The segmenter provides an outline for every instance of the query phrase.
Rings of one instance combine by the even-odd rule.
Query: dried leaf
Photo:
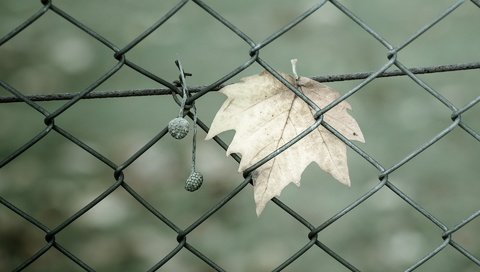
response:
[[[242,172],[283,145],[310,126],[315,123],[311,109],[308,105],[268,72],[244,78],[239,82],[225,87],[219,91],[228,97],[216,115],[206,139],[210,139],[222,132],[233,129],[236,133],[227,151],[227,155],[234,153],[240,153],[242,157],[238,172]],[[279,155],[262,165],[252,173],[254,184],[254,194],[257,216],[261,213],[267,202],[275,196],[279,196],[284,187],[292,182],[299,186],[302,172],[310,163],[315,162],[325,171],[329,173],[340,182],[349,186],[350,182],[347,163],[346,150],[346,145],[321,125],[319,127]],[[352,109],[347,102],[341,102],[324,115],[324,120],[348,139],[364,142],[362,133],[356,121],[348,114],[347,109]],[[305,77],[300,77],[298,83],[302,92],[322,108],[340,96],[337,92],[324,85]],[[295,79],[291,75],[282,74],[290,83],[295,84]]]

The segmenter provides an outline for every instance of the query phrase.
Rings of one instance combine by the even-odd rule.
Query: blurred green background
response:
[[[74,144],[52,131],[48,136],[0,170],[0,195],[50,228],[54,228],[109,187],[114,181],[112,170]],[[0,47],[0,78],[26,95],[81,91],[116,64],[109,49],[50,10],[30,27]],[[320,233],[318,239],[363,271],[403,271],[440,245],[442,231],[388,189],[383,188],[364,203]],[[190,172],[191,135],[181,142],[165,136],[124,171],[126,182],[161,212],[184,229],[244,180],[235,163],[214,141],[202,141],[206,134],[202,131],[198,134],[197,167],[204,175],[205,185],[195,193],[186,192],[182,185]],[[177,246],[176,233],[148,212],[120,187],[96,206],[56,236],[56,241],[98,271],[146,271]],[[228,271],[270,271],[308,243],[308,230],[271,202],[259,218],[255,216],[252,188],[248,187],[188,236],[188,242]],[[348,100],[366,138],[366,143],[357,145],[388,169],[451,124],[450,110],[407,77],[375,79]],[[250,58],[248,45],[194,3],[190,2],[165,24],[125,55],[129,60],[169,81],[179,77],[174,59],[181,59],[185,70],[194,75],[187,80],[190,86],[209,85]],[[290,72],[290,59],[299,58],[298,71],[303,77],[377,70],[387,61],[385,48],[331,4],[327,4],[309,18],[261,50],[260,56],[278,71]],[[479,172],[480,148],[478,141],[457,127],[452,133],[390,175],[390,181],[450,228],[479,209]],[[119,165],[155,136],[179,111],[171,96],[82,100],[55,119],[55,123]],[[303,174],[302,187],[288,186],[279,198],[313,224],[319,225],[377,184],[378,172],[360,156],[348,150],[352,188],[346,188],[312,164]],[[408,67],[415,67],[480,61],[480,9],[468,0],[462,6],[399,53],[399,60]],[[80,1],[53,1],[58,7],[121,48],[145,30],[175,5],[177,1],[130,0]],[[393,45],[399,45],[423,26],[434,20],[454,2],[445,0],[405,1],[349,1],[341,2]],[[316,3],[308,0],[219,1],[204,1],[258,43]],[[46,244],[43,233],[5,207],[0,205],[0,271],[10,271]],[[24,103],[0,104],[0,158],[4,158],[44,128],[42,116]],[[457,106],[461,107],[479,96],[480,77],[478,69],[418,76]],[[8,33],[41,7],[40,1],[2,0],[0,4],[0,37]],[[451,247],[447,247],[416,271],[479,271],[477,266]],[[164,87],[125,66],[95,91],[159,88]],[[313,247],[284,271],[348,271],[319,248]],[[25,271],[82,271],[71,261],[52,248]],[[480,220],[476,219],[455,233],[452,238],[478,258],[480,251]],[[159,271],[212,271],[207,265],[184,249]],[[219,93],[211,92],[197,101],[199,116],[208,125],[225,98]],[[479,105],[462,114],[462,120],[478,132],[480,128]],[[362,81],[347,81],[327,84],[343,94]],[[259,72],[263,69],[255,64],[228,82]],[[38,103],[52,112],[66,101]],[[228,132],[221,135],[228,143],[234,133]],[[5,89],[0,89],[0,96],[9,96]]]

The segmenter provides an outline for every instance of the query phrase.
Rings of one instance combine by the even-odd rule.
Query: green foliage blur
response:
[[[53,131],[38,143],[0,170],[0,196],[52,229],[94,199],[115,182],[113,171],[99,160]],[[49,11],[32,25],[0,47],[0,79],[26,95],[81,92],[116,64],[112,51],[53,12]],[[442,244],[442,230],[386,187],[318,234],[318,239],[362,271],[403,271]],[[180,141],[165,136],[124,171],[126,182],[152,205],[182,229],[186,228],[243,181],[235,163],[214,141],[203,141],[205,132],[198,133],[197,168],[204,176],[204,186],[193,194],[182,189],[191,167],[191,134]],[[146,271],[177,246],[176,233],[150,213],[121,187],[58,234],[54,240],[97,271]],[[271,202],[259,219],[255,214],[252,189],[250,185],[188,236],[188,243],[229,271],[270,271],[309,242],[307,229]],[[451,111],[408,77],[378,78],[347,99],[352,106],[352,113],[362,128],[367,143],[357,145],[386,168],[391,167],[451,124]],[[171,82],[179,77],[173,60],[180,59],[185,70],[194,75],[186,80],[190,86],[209,85],[248,60],[249,45],[192,2],[190,2],[167,22],[126,54],[128,60]],[[297,71],[307,77],[379,70],[387,61],[387,50],[376,40],[328,2],[319,11],[260,51],[260,56],[278,71],[291,72],[290,59],[298,58]],[[417,203],[449,227],[453,227],[479,209],[479,176],[480,144],[458,127],[453,132],[391,174],[389,180]],[[56,124],[120,166],[178,115],[178,108],[170,95],[160,96],[81,100],[54,120]],[[312,164],[303,174],[302,187],[288,186],[280,196],[281,200],[317,227],[379,183],[377,170],[356,153],[348,150],[352,188],[346,188]],[[408,68],[480,61],[480,9],[468,0],[460,8],[401,50],[397,58]],[[125,46],[173,7],[178,1],[131,0],[77,1],[52,1],[58,7],[121,48]],[[351,1],[341,0],[343,4],[392,44],[398,46],[445,11],[455,1],[437,0],[384,1],[380,0]],[[312,6],[316,1],[265,0],[261,1],[204,1],[255,41],[260,42]],[[45,245],[44,233],[0,204],[0,271],[10,271]],[[0,159],[4,158],[45,128],[42,116],[24,103],[0,103]],[[479,70],[418,75],[424,81],[460,109],[479,95]],[[0,37],[8,33],[42,7],[40,1],[2,0],[0,4]],[[420,267],[417,271],[478,271],[476,265],[452,247],[448,247]],[[94,91],[163,88],[159,84],[125,66]],[[344,267],[319,248],[313,247],[284,271],[348,271]],[[82,271],[78,266],[55,249],[50,249],[25,271]],[[212,271],[209,267],[184,248],[159,271]],[[479,259],[480,245],[479,235],[480,222],[478,218],[454,233],[453,239]],[[209,125],[224,99],[220,93],[210,92],[196,102],[200,119]],[[462,120],[479,133],[480,129],[479,105],[462,114]],[[355,80],[327,84],[345,94],[362,81]],[[229,82],[260,72],[262,68],[255,63]],[[52,112],[66,101],[37,102]],[[227,132],[221,136],[229,143],[234,133]],[[6,90],[0,88],[0,96],[11,96]]]

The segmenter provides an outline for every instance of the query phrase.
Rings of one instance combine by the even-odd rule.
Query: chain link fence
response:
[[[462,119],[462,115],[472,110],[480,100],[479,96],[459,108],[416,75],[421,74],[480,69],[480,62],[413,68],[408,67],[402,63],[399,53],[421,36],[462,6],[467,5],[471,8],[480,8],[479,0],[453,2],[447,9],[398,45],[391,43],[340,1],[319,1],[293,20],[260,42],[254,40],[203,0],[184,0],[177,3],[146,30],[124,46],[115,44],[62,9],[62,2],[42,0],[38,11],[0,39],[0,48],[18,34],[32,26],[48,12],[62,19],[65,24],[71,24],[93,38],[111,51],[115,64],[104,74],[79,93],[44,94],[26,95],[0,77],[0,86],[11,95],[0,97],[0,104],[23,103],[34,109],[43,118],[44,128],[12,153],[0,158],[0,168],[16,163],[17,158],[50,134],[58,134],[87,152],[111,170],[113,174],[111,186],[99,194],[90,202],[61,223],[51,229],[0,194],[0,205],[11,210],[23,220],[23,224],[30,224],[45,234],[44,246],[36,250],[35,254],[28,256],[12,270],[19,271],[27,269],[43,255],[50,251],[58,251],[86,271],[95,271],[95,267],[90,266],[88,262],[77,256],[56,239],[62,232],[115,191],[124,190],[154,216],[175,232],[178,243],[166,256],[158,256],[158,261],[147,271],[156,271],[166,264],[180,252],[189,251],[215,271],[230,270],[218,264],[218,261],[187,241],[188,237],[252,183],[250,173],[262,164],[276,156],[276,151],[244,173],[245,180],[186,228],[182,228],[130,186],[123,172],[153,146],[164,138],[168,131],[166,127],[123,162],[117,163],[58,124],[54,121],[82,99],[155,95],[181,96],[182,92],[174,83],[128,59],[128,53],[150,35],[160,28],[188,4],[193,5],[213,18],[241,39],[250,48],[245,54],[249,59],[208,86],[188,86],[192,95],[187,100],[187,105],[204,97],[207,93],[217,91],[228,81],[252,65],[258,64],[282,82],[293,92],[311,106],[316,113],[316,125],[325,127],[373,167],[378,174],[378,183],[352,203],[345,203],[344,207],[330,218],[321,223],[308,221],[300,211],[295,210],[276,197],[272,200],[285,215],[293,218],[304,226],[305,242],[303,247],[271,269],[275,271],[288,270],[292,262],[301,262],[301,256],[314,248],[319,248],[350,271],[362,271],[361,267],[321,241],[318,236],[328,227],[383,189],[390,190],[419,214],[432,223],[432,232],[440,231],[438,245],[425,255],[419,257],[406,271],[416,270],[447,248],[453,249],[463,256],[463,261],[480,268],[479,252],[471,252],[453,238],[455,233],[473,222],[480,214],[480,209],[450,226],[416,202],[414,198],[397,187],[388,177],[454,130],[468,134],[478,144],[480,133]],[[362,80],[355,87],[346,92],[324,109],[312,104],[302,93],[280,76],[274,67],[260,57],[262,50],[313,14],[322,9],[328,2],[364,30],[364,35],[372,37],[384,48],[386,62],[374,72],[320,76],[312,77],[318,82],[331,82],[351,80]],[[385,166],[374,157],[346,138],[323,120],[322,116],[334,106],[362,91],[365,86],[379,77],[405,76],[424,90],[432,99],[437,100],[451,113],[451,123],[437,134],[391,166]],[[98,86],[106,81],[125,66],[159,83],[163,88],[151,89],[95,92]],[[66,100],[61,106],[52,111],[48,110],[35,101],[47,101]],[[209,128],[200,116],[196,124],[207,133]],[[228,144],[219,137],[214,137],[215,142],[226,151]],[[279,148],[284,151],[303,137],[298,137]],[[231,158],[239,163],[241,158],[234,154]],[[311,271],[323,270],[320,265]],[[0,247],[8,247],[4,242],[0,242]],[[193,113],[186,113],[193,121]],[[9,180],[0,180],[3,184]]]

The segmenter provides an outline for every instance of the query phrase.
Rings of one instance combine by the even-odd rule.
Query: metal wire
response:
[[[153,89],[141,89],[119,90],[110,90],[98,92],[93,91],[82,98],[83,99],[112,98],[126,97],[145,96],[168,95],[172,92],[170,88],[157,88]],[[409,68],[409,71],[415,74],[425,74],[447,72],[480,69],[480,62],[474,62],[470,63],[466,63],[420,67]],[[366,79],[376,72],[360,72],[358,73],[342,74],[319,76],[313,76],[312,79],[321,83],[328,82],[333,82],[355,80]],[[50,94],[41,94],[25,96],[32,101],[46,101],[69,100],[79,93],[76,93],[56,91]],[[393,71],[386,71],[375,76],[375,78],[405,76],[406,74],[400,70],[395,70]],[[14,96],[0,96],[0,103],[6,103],[23,102],[23,100]],[[190,93],[196,93],[208,86],[193,86],[189,88]],[[209,90],[211,91],[217,91],[226,86],[224,85],[220,85]]]
[[[375,71],[351,74],[316,76],[311,78],[320,82],[328,82],[350,80],[362,80],[359,84],[324,108],[319,107],[294,86],[287,81],[265,61],[259,57],[259,52],[291,29],[322,8],[327,1],[320,1],[287,24],[258,43],[201,0],[192,0],[199,8],[211,16],[244,41],[251,49],[246,53],[248,60],[213,83],[207,86],[187,87],[192,95],[184,102],[188,105],[209,92],[219,90],[228,80],[256,62],[282,82],[301,99],[310,106],[315,113],[316,120],[310,127],[282,146],[243,172],[245,180],[185,229],[179,227],[132,188],[124,178],[123,171],[166,135],[168,131],[166,127],[124,162],[118,166],[108,158],[55,123],[55,119],[80,100],[98,98],[179,94],[183,93],[174,84],[139,66],[126,58],[125,54],[158,29],[184,7],[188,0],[181,0],[141,34],[123,47],[118,46],[85,25],[48,0],[42,0],[38,11],[29,18],[0,39],[0,46],[8,42],[19,33],[33,25],[37,20],[48,12],[55,14],[92,37],[112,51],[116,64],[81,92],[56,94],[52,91],[46,94],[26,96],[4,81],[0,79],[0,86],[12,95],[0,98],[0,103],[22,102],[39,112],[44,118],[45,127],[19,148],[4,158],[0,158],[0,168],[15,161],[18,156],[33,146],[48,134],[56,133],[83,149],[112,170],[113,178],[110,186],[89,203],[52,229],[49,228],[0,195],[0,203],[45,234],[45,245],[18,265],[13,271],[21,271],[27,268],[45,253],[54,248],[86,271],[96,271],[57,241],[55,237],[114,191],[123,189],[153,215],[176,233],[178,245],[147,271],[155,271],[184,249],[189,251],[215,271],[226,270],[187,241],[187,236],[252,183],[251,173],[263,164],[274,158],[304,137],[319,126],[323,126],[355,152],[367,161],[377,171],[379,182],[364,194],[319,225],[310,222],[277,198],[271,201],[305,227],[305,245],[277,266],[273,271],[282,271],[306,252],[317,246],[350,271],[361,271],[356,266],[318,239],[318,234],[382,189],[390,190],[417,212],[433,223],[442,232],[440,244],[425,256],[421,256],[405,271],[412,271],[421,266],[447,247],[458,251],[467,260],[480,267],[479,254],[470,252],[455,240],[453,235],[480,215],[480,209],[459,222],[454,227],[449,227],[389,181],[389,176],[417,156],[429,148],[454,130],[463,130],[479,142],[480,134],[460,118],[480,101],[480,96],[458,109],[448,100],[416,75],[421,74],[476,69],[480,69],[480,61],[470,63],[414,68],[407,68],[398,58],[398,53],[411,43],[468,1],[456,1],[442,13],[405,40],[400,46],[396,47],[378,33],[353,12],[336,0],[328,1],[384,46],[388,61]],[[451,111],[452,122],[435,135],[392,166],[384,166],[373,157],[338,132],[323,119],[323,115],[339,103],[358,92],[377,77],[407,76],[414,82]],[[166,87],[157,89],[95,92],[97,87],[119,71],[125,65]],[[35,102],[51,100],[68,100],[52,113]],[[204,131],[208,133],[209,127],[199,118],[187,110],[186,114]],[[214,137],[215,142],[226,151],[228,145],[220,137]],[[230,156],[239,163],[240,158],[236,153]],[[479,0],[471,0],[473,4],[480,7]],[[386,71],[394,65],[398,70]]]

